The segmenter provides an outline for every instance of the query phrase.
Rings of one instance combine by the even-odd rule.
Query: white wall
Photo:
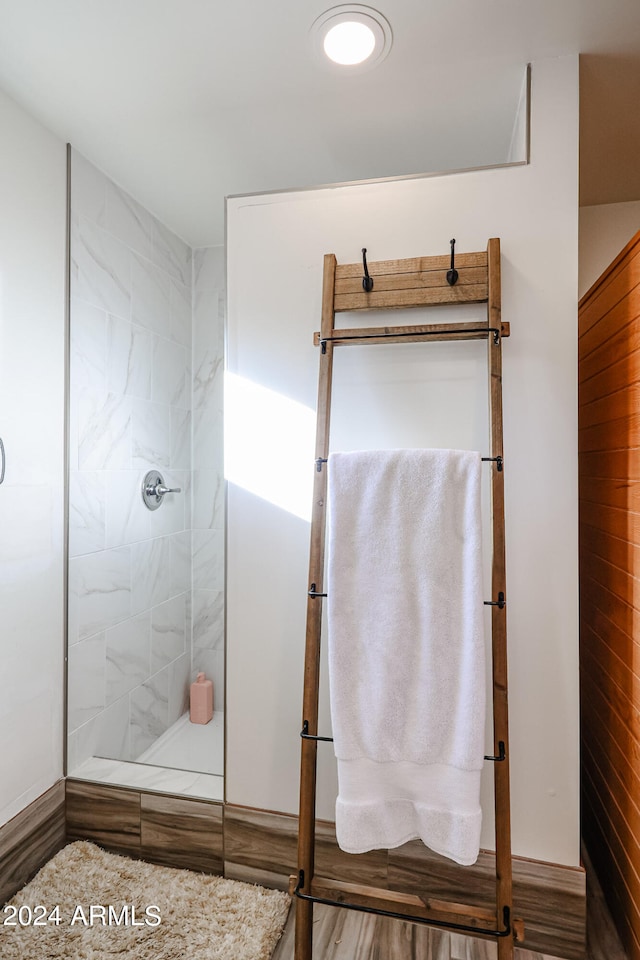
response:
[[[3,146],[0,157],[0,424],[7,455],[6,478],[0,489],[0,732],[2,747],[0,765],[0,824],[4,823],[52,785],[62,774],[63,656],[63,475],[65,318],[64,314],[66,166],[66,146],[25,114],[14,102],[0,93],[0,124]]]
[[[579,297],[582,297],[628,242],[640,229],[640,200],[632,202],[596,205],[581,207],[579,213]]]
[[[316,404],[317,354],[311,334],[319,328],[323,254],[334,251],[339,262],[357,261],[365,244],[371,260],[447,253],[453,235],[460,251],[483,250],[490,236],[502,238],[503,317],[512,324],[512,338],[504,343],[504,378],[508,612],[510,675],[513,842],[515,854],[572,865],[579,863],[579,791],[577,610],[577,458],[576,363],[578,59],[572,57],[533,63],[531,165],[434,178],[228,200],[228,370],[314,409]],[[227,659],[227,799],[230,803],[297,813],[302,680],[309,523],[230,482],[228,501]],[[332,448],[417,445],[487,447],[484,346],[475,343],[342,349],[337,351]],[[333,820],[335,775],[330,746],[320,747],[318,816]],[[483,846],[492,848],[491,770],[485,771]],[[283,431],[313,472],[309,452],[279,414],[267,450]],[[254,457],[256,475],[279,476],[279,456]],[[321,732],[330,728],[323,690]]]

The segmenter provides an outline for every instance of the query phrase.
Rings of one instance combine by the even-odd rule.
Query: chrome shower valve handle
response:
[[[155,488],[149,487],[148,489],[150,493],[154,493],[158,497],[162,497],[168,493],[177,493],[181,492],[181,488],[169,488],[160,484],[158,484]]]
[[[163,503],[165,495],[171,493],[180,493],[182,488],[170,488],[165,485],[163,476],[156,470],[151,470],[145,476],[142,485],[142,497],[145,504],[150,510],[155,510]]]

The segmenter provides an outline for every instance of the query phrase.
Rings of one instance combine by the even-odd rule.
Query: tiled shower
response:
[[[224,248],[192,249],[73,149],[71,153],[71,268],[70,303],[68,769],[71,774],[93,757],[135,762],[187,712],[189,686],[200,670],[213,680],[215,711],[224,709],[224,527],[222,401],[224,306]],[[159,509],[149,510],[141,497],[143,477],[151,468],[161,472],[166,486],[181,491],[166,494]]]

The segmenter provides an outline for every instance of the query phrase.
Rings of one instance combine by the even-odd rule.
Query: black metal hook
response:
[[[498,747],[499,751],[497,755],[485,755],[483,759],[495,762],[501,762],[506,760],[506,750],[504,741],[499,741]]]
[[[501,590],[498,594],[498,601],[484,601],[484,605],[496,606],[500,609],[504,609],[506,605],[505,594]]]
[[[366,248],[362,248],[363,263],[364,275],[362,281],[362,285],[365,292],[369,292],[373,289],[374,283],[373,278],[369,275],[366,257]]]
[[[458,272],[455,268],[455,239],[450,240],[451,250],[451,254],[450,269],[447,271],[446,278],[449,285],[454,285],[457,281],[459,276]]]

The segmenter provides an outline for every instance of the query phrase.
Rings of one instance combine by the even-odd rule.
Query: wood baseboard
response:
[[[41,867],[65,845],[65,791],[64,780],[60,780],[45,793],[0,828],[0,903],[4,904],[36,874]]]
[[[409,893],[483,907],[494,904],[495,854],[483,851],[474,867],[463,867],[435,854],[416,840],[392,851],[378,851],[356,856],[346,854],[337,847],[333,823],[317,822],[316,873],[318,877],[361,883],[402,893]],[[584,869],[515,858],[513,863],[514,915],[523,919],[525,928],[523,948],[568,960],[584,960],[586,953],[586,878]],[[227,804],[224,810],[225,876],[287,888],[288,875],[295,873],[297,860],[297,817],[236,806]]]

